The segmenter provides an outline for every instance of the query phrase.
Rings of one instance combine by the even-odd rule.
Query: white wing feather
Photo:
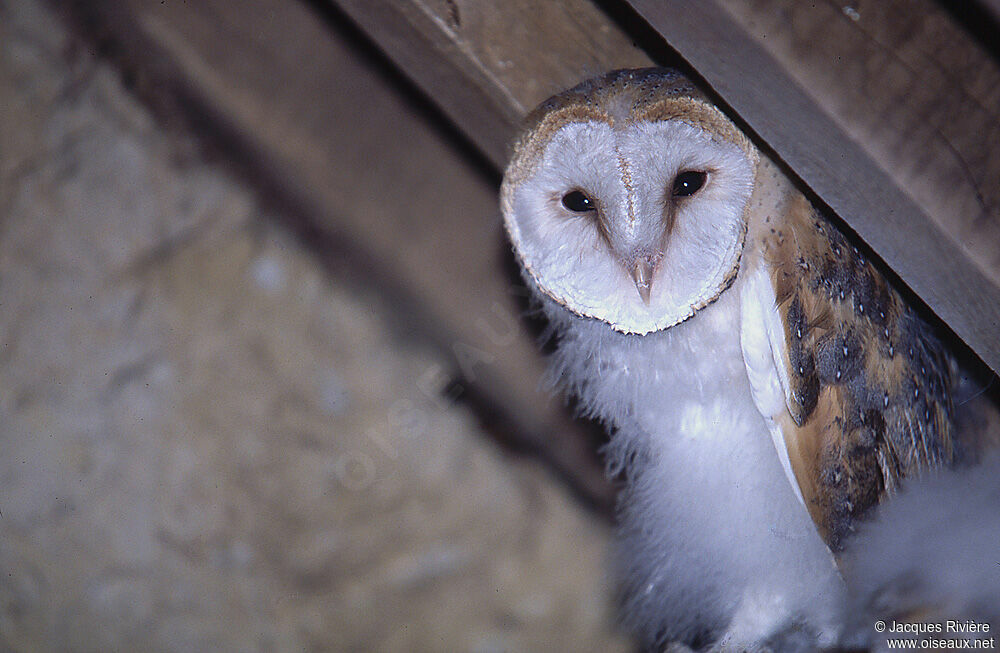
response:
[[[806,505],[790,461],[785,438],[777,421],[780,414],[787,411],[788,382],[786,368],[782,363],[785,346],[781,318],[778,314],[773,287],[764,268],[758,267],[749,272],[742,285],[741,292],[741,346],[754,402],[767,424],[777,454],[788,479],[800,501]]]

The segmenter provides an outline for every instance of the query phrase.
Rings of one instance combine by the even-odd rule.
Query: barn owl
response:
[[[682,75],[665,69],[617,70],[548,99],[528,117],[501,185],[504,224],[526,281],[544,311],[558,344],[551,358],[552,376],[611,431],[606,453],[611,473],[623,472],[627,483],[620,501],[619,556],[626,587],[623,612],[627,622],[650,648],[680,641],[693,648],[806,650],[834,645],[840,636],[845,589],[837,558],[859,518],[920,470],[952,463],[962,454],[952,425],[954,364],[919,318],[877,270],[740,130]]]

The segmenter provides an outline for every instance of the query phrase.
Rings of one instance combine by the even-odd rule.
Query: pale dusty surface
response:
[[[438,398],[430,389],[440,365],[429,353],[401,343],[386,327],[378,302],[326,275],[259,207],[252,194],[224,171],[183,155],[106,67],[84,57],[65,58],[66,36],[56,19],[32,1],[0,2],[0,440],[0,650],[284,651],[289,650],[626,650],[625,642],[612,632],[606,565],[607,532],[533,463],[509,459],[480,431],[469,413]]]

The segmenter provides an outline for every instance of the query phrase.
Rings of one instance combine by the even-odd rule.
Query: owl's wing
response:
[[[856,518],[896,488],[900,480],[924,468],[954,461],[957,452],[952,435],[951,387],[954,365],[924,324],[871,264],[798,193],[788,199],[779,224],[763,224],[756,231],[758,257],[748,264],[741,292],[742,311],[741,334],[747,371],[756,405],[767,421],[786,473],[830,548],[837,551]]]

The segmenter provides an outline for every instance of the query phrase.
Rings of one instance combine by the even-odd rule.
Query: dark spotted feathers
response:
[[[782,227],[764,235],[764,257],[770,262],[779,311],[783,318],[787,348],[788,408],[790,423],[783,425],[790,457],[808,508],[831,548],[837,550],[857,519],[902,481],[923,469],[954,461],[951,394],[954,365],[927,328],[877,270],[828,221],[818,215],[802,196],[791,198]]]

